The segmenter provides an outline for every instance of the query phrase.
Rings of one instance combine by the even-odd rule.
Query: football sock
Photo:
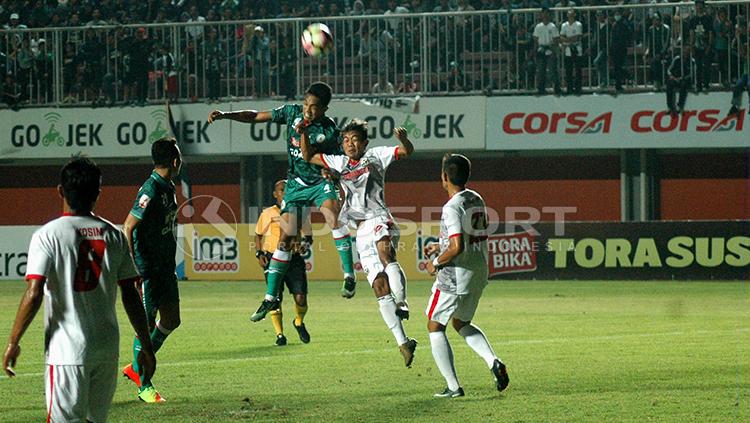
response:
[[[138,355],[142,348],[141,343],[137,335],[134,339],[133,346],[133,359],[132,366],[133,370],[137,373],[139,373],[139,366],[137,361]]]
[[[273,310],[268,313],[271,319],[271,321],[277,336],[283,333],[283,326],[282,321],[283,315],[282,311],[281,306],[277,310]]]
[[[454,365],[453,352],[444,331],[438,331],[436,332],[430,332],[430,340],[432,353],[437,366],[447,383],[448,388],[453,391],[457,390],[459,387]]]
[[[155,354],[161,347],[169,335],[172,331],[164,328],[160,323],[160,321],[157,321],[156,326],[152,332],[150,336],[151,341],[153,346],[153,350]]]
[[[406,300],[406,279],[402,269],[398,262],[394,262],[388,264],[385,268],[385,272],[388,277],[388,281],[391,292],[393,295],[396,303],[404,303]]]
[[[492,368],[494,360],[497,358],[485,335],[480,328],[472,324],[469,324],[464,326],[460,329],[459,334],[464,337],[467,344],[487,363],[488,367]]]
[[[399,346],[408,341],[401,321],[396,314],[397,307],[392,295],[388,293],[388,295],[380,297],[378,299],[379,306],[381,314],[387,326],[393,333]]]
[[[341,263],[346,277],[356,277],[354,267],[351,238],[347,225],[332,229],[332,234],[334,238],[335,245],[340,257]]]
[[[307,305],[303,306],[300,306],[295,303],[295,308],[296,316],[294,322],[294,324],[298,326],[302,325],[304,318],[305,315],[307,311],[308,307]]]
[[[273,254],[268,270],[267,287],[267,291],[264,299],[271,301],[278,297],[283,280],[289,266],[291,255],[289,252],[277,249]]]

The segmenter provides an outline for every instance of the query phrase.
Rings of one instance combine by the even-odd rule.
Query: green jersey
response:
[[[300,136],[295,130],[296,125],[303,120],[302,106],[298,104],[287,104],[272,110],[272,121],[278,123],[287,125],[288,172],[288,178],[296,180],[304,185],[315,185],[325,180],[321,175],[321,167],[309,163],[304,160],[300,147]],[[308,126],[308,132],[311,145],[315,145],[317,153],[343,155],[339,138],[339,130],[333,120],[326,116],[322,117]]]
[[[175,270],[176,236],[176,225],[177,207],[174,183],[163,178],[155,170],[139,190],[130,214],[139,219],[140,223],[135,229],[133,235],[135,262],[142,276],[147,277],[154,275],[165,275],[174,274]]]

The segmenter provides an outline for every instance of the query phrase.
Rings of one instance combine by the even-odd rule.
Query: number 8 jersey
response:
[[[26,280],[36,279],[45,281],[45,347],[46,363],[54,365],[82,365],[117,360],[119,352],[119,334],[115,305],[118,283],[133,283],[138,276],[124,234],[111,223],[92,214],[78,215],[65,215],[48,223],[34,233],[29,247]]]

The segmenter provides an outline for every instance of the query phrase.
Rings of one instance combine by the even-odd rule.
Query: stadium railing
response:
[[[298,97],[312,80],[328,81],[337,96],[369,96],[423,94],[476,94],[499,95],[537,92],[538,71],[532,33],[539,20],[539,9],[505,10],[278,19],[61,28],[42,28],[0,31],[0,69],[3,73],[3,102],[24,105],[108,105],[164,101],[212,101],[265,97]],[[654,90],[664,85],[668,65],[674,52],[690,41],[690,17],[696,13],[694,3],[659,3],[653,4],[574,8],[583,27],[582,84],[584,93],[608,90],[613,86],[612,47],[623,43],[613,37],[612,26],[615,11],[622,10],[632,34],[625,49],[626,91]],[[706,7],[716,29],[719,10],[725,11],[730,23],[723,26],[722,39],[710,46],[705,60],[710,61],[711,89],[724,89],[747,69],[750,56],[749,28],[750,0],[709,2]],[[312,22],[326,22],[335,37],[332,50],[324,57],[304,57],[299,40],[303,29]],[[653,66],[653,37],[649,36],[653,16],[657,11],[669,29],[663,57]],[[561,86],[566,87],[564,46],[552,48],[554,64]],[[551,19],[559,30],[569,8],[551,8]],[[145,43],[135,44],[133,40],[145,34]],[[256,26],[263,28],[264,37],[257,37]],[[597,31],[599,19],[607,22]]]

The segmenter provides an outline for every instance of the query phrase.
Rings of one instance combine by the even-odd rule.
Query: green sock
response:
[[[136,337],[134,338],[133,347],[133,359],[132,366],[133,370],[137,373],[139,373],[139,368],[137,360],[139,352],[140,352],[142,348],[140,340]]]
[[[352,243],[351,236],[347,235],[337,239],[335,239],[335,245],[340,257],[343,269],[345,274],[353,276],[355,275],[354,268],[353,256],[352,251]]]
[[[277,298],[283,286],[283,280],[289,266],[291,255],[288,251],[276,250],[274,253],[269,265],[267,277],[267,286],[266,299],[271,299],[267,297]]]
[[[161,347],[169,335],[169,333],[165,333],[157,326],[152,332],[150,336],[151,341],[153,346],[154,353],[156,353]]]

